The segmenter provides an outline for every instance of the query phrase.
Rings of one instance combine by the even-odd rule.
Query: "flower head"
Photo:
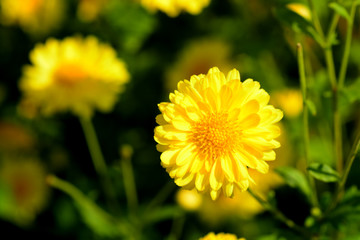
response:
[[[129,74],[126,69],[125,65],[121,60],[117,59],[115,50],[108,45],[99,43],[95,37],[89,37],[85,38],[77,37],[68,37],[62,41],[51,39],[47,40],[45,44],[38,44],[30,54],[31,65],[24,68],[23,76],[20,82],[20,87],[24,94],[25,100],[38,107],[43,113],[48,115],[58,112],[70,111],[76,115],[83,117],[90,117],[93,113],[95,109],[105,112],[111,111],[117,99],[117,95],[123,90],[123,85],[129,80]]]
[[[200,240],[246,240],[243,238],[238,239],[235,235],[232,234],[222,233],[215,234],[212,232],[208,234],[204,237],[199,239]]]
[[[49,189],[45,181],[46,174],[43,165],[38,160],[30,159],[7,158],[0,162],[0,191],[2,195],[2,203],[0,207],[0,215],[5,218],[19,225],[26,225],[32,222],[37,214],[44,208],[48,199]]]
[[[1,22],[6,25],[12,25],[19,24],[23,29],[25,31],[32,34],[44,34],[57,27],[61,21],[64,15],[65,10],[64,1],[62,0],[0,0]]]
[[[248,167],[263,173],[267,173],[269,166],[266,162],[276,159],[274,149],[280,146],[279,142],[273,139],[280,135],[279,127],[273,125],[284,116],[281,111],[268,104],[269,96],[260,86],[258,82],[248,79],[241,83],[239,72],[235,69],[229,72],[227,77],[215,67],[210,69],[207,75],[193,75],[190,81],[186,80],[178,82],[178,90],[170,94],[170,102],[163,102],[158,105],[161,112],[156,118],[158,125],[155,129],[155,139],[158,143],[157,148],[161,153],[161,164],[166,169],[177,185],[189,189],[195,188],[200,192],[210,192],[212,199],[216,199],[222,190],[227,197],[233,196],[235,186],[242,191],[246,191],[252,179],[248,172]]]
[[[175,17],[179,15],[181,11],[185,11],[190,13],[191,14],[195,15],[200,13],[204,7],[208,6],[210,2],[210,0],[141,0],[141,4],[148,9],[148,10],[153,11],[159,10],[165,12],[167,15],[171,17]]]

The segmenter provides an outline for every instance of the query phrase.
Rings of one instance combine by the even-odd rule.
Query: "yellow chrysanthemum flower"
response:
[[[33,65],[24,67],[23,77],[20,82],[20,87],[24,94],[25,100],[40,108],[43,114],[49,115],[58,112],[70,111],[76,115],[87,118],[92,116],[95,109],[105,112],[111,111],[117,99],[119,93],[123,90],[123,86],[129,79],[129,75],[123,62],[117,58],[115,50],[108,45],[99,43],[95,37],[89,37],[85,38],[77,37],[69,37],[61,41],[51,39],[47,40],[45,44],[38,44],[30,54],[30,59]]]
[[[191,14],[195,15],[199,14],[202,10],[204,8],[209,5],[210,1],[211,0],[140,0],[142,5],[149,10],[153,12],[157,10],[159,10],[165,13],[170,17],[175,17],[179,15],[182,11],[185,11]]]
[[[23,29],[25,31],[32,34],[45,34],[54,28],[56,28],[64,17],[65,5],[63,0],[0,0],[1,23],[5,25],[12,25],[19,24]]]
[[[179,81],[177,90],[169,96],[171,102],[163,102],[159,104],[160,114],[155,118],[160,126],[156,126],[154,139],[158,142],[157,148],[161,153],[161,163],[166,169],[177,185],[189,189],[195,188],[200,192],[210,192],[212,199],[216,199],[222,189],[226,197],[232,197],[235,186],[242,191],[246,191],[252,179],[249,175],[248,168],[254,169],[262,173],[267,173],[269,166],[266,162],[276,159],[274,149],[280,146],[279,142],[273,139],[280,135],[279,127],[273,125],[284,116],[281,111],[268,104],[269,96],[260,86],[258,82],[248,79],[243,82],[240,81],[240,74],[235,68],[226,76],[215,67],[210,69],[207,75],[193,75],[190,80]]]
[[[44,208],[48,199],[49,189],[45,181],[46,175],[44,167],[38,160],[30,159],[16,159],[12,158],[10,159],[6,159],[0,162],[0,190],[2,197],[2,202],[0,208],[0,216],[17,224],[22,225],[30,224],[38,213]]]
[[[194,75],[200,74],[208,71],[211,67],[216,66],[226,72],[231,71],[233,64],[231,60],[231,50],[230,46],[223,41],[215,39],[206,38],[190,42],[180,53],[178,57],[178,61],[173,64],[166,73],[166,79],[165,86],[166,90],[171,91],[176,88],[179,79],[183,79],[189,76]]]
[[[207,234],[206,236],[199,239],[200,240],[245,240],[245,238],[239,238],[239,239],[233,234],[223,233],[219,233],[215,235],[212,231],[211,233]]]

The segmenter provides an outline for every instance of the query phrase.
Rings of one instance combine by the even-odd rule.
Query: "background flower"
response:
[[[20,82],[20,87],[24,94],[24,98],[40,108],[43,114],[52,114],[58,112],[70,111],[76,115],[87,118],[93,115],[95,109],[105,112],[111,111],[117,99],[118,95],[123,89],[123,84],[129,80],[129,75],[123,62],[116,57],[116,53],[109,45],[99,43],[95,37],[89,37],[85,38],[77,37],[70,37],[60,41],[51,38],[43,45],[39,43],[30,54],[30,59],[33,65],[25,66],[23,76]]]
[[[206,7],[210,2],[210,0],[191,0],[193,1],[187,0],[140,0],[142,5],[151,11],[154,11],[159,10],[165,12],[168,16],[172,17],[176,17],[177,16],[183,11],[185,11],[191,14],[199,14],[205,6]]]
[[[235,187],[244,192],[253,180],[248,172],[248,167],[267,174],[269,166],[266,161],[275,160],[275,153],[273,149],[281,146],[274,138],[280,135],[280,129],[273,124],[282,119],[282,112],[267,104],[270,96],[260,87],[259,83],[249,79],[241,83],[238,71],[234,69],[228,73],[227,77],[215,67],[209,70],[208,75],[193,75],[190,80],[180,81],[178,85],[178,90],[170,95],[170,103],[164,102],[159,104],[159,109],[163,113],[157,116],[157,123],[161,126],[155,127],[155,139],[158,143],[157,148],[161,153],[161,163],[169,173],[170,177],[174,178],[177,185],[190,189],[195,188],[200,192],[210,192],[212,199],[216,199],[222,190],[227,197],[233,196]]]
[[[172,66],[170,66],[166,73],[165,89],[170,92],[176,89],[179,79],[184,79],[189,76],[201,74],[207,72],[211,67],[216,66],[223,71],[226,72],[230,71],[233,68],[234,64],[231,58],[231,49],[229,44],[224,41],[217,39],[208,38],[204,38],[193,41],[187,44],[178,55],[177,60]]]
[[[0,193],[1,197],[0,212],[0,217],[4,218],[20,225],[28,225],[33,221],[38,213],[44,209],[48,200],[49,188],[45,182],[46,173],[43,165],[38,160],[30,158],[14,157],[8,157],[0,160]]]
[[[25,31],[34,35],[43,35],[47,34],[52,30],[58,27],[61,21],[63,20],[65,12],[65,1],[61,0],[0,0],[0,7],[1,15],[0,21],[2,24],[9,25],[13,25],[18,24]]]
[[[108,2],[108,0],[77,0],[79,1],[77,9],[77,15],[80,20],[86,22],[90,22],[95,20],[98,16],[102,10],[106,5]]]
[[[215,234],[212,232],[208,234],[204,237],[199,239],[202,240],[246,240],[243,238],[238,239],[235,235],[232,234],[222,233]]]

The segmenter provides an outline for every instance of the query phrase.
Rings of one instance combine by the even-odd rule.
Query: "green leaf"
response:
[[[359,5],[360,4],[360,0],[344,0],[342,3],[342,5],[347,6],[351,6],[352,4]]]
[[[143,215],[143,219],[145,223],[150,224],[148,223],[153,223],[168,219],[172,219],[172,218],[180,216],[183,214],[183,210],[180,207],[176,206],[163,206],[161,207],[152,209],[152,210]]]
[[[334,2],[333,2],[329,4],[330,9],[331,8],[337,13],[341,16],[345,18],[348,21],[350,21],[350,16],[348,12],[343,6],[338,3]]]
[[[338,228],[342,225],[350,226],[353,223],[357,223],[360,219],[360,192],[357,188],[356,186],[351,186],[345,193],[342,199],[336,208],[332,211],[331,211],[326,220],[327,221],[329,222],[334,226]]]
[[[331,168],[329,165],[322,163],[312,162],[308,168],[309,173],[315,178],[321,181],[326,182],[336,182],[340,180],[340,178],[338,172]]]
[[[288,185],[292,187],[297,188],[307,197],[310,202],[311,199],[311,189],[309,184],[304,174],[298,170],[292,167],[284,166],[283,166],[275,169],[275,170],[285,181]]]
[[[358,100],[360,100],[360,78],[357,78],[352,84],[342,89],[342,92],[347,99],[348,99],[350,103],[352,103]]]
[[[313,116],[315,116],[317,112],[316,110],[316,106],[315,106],[314,102],[308,99],[309,100],[305,100],[307,101],[305,102],[310,112]]]
[[[74,186],[71,184],[54,176],[48,176],[48,183],[52,186],[62,191],[67,194],[73,199],[76,206],[81,215],[84,222],[93,232],[102,237],[124,237],[129,235],[131,228],[128,224],[120,220],[115,218],[101,208],[97,205]]]

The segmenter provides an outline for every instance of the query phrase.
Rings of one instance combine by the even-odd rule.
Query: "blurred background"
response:
[[[323,57],[316,42],[303,30],[311,17],[305,1],[271,0],[211,0],[195,14],[185,9],[174,13],[146,6],[145,1],[123,0],[0,0],[0,220],[1,236],[56,239],[127,239],[122,236],[107,230],[94,208],[84,211],[79,200],[46,184],[47,175],[52,174],[72,184],[91,202],[125,222],[142,233],[141,239],[197,239],[209,232],[229,232],[248,239],[295,239],[300,238],[276,220],[245,192],[235,199],[219,199],[214,202],[209,198],[191,191],[179,190],[162,167],[153,136],[158,103],[168,100],[169,93],[175,90],[179,80],[188,79],[194,74],[207,73],[210,67],[217,66],[223,73],[235,68],[240,71],[242,81],[249,78],[259,81],[261,85],[271,96],[271,103],[284,111],[285,116],[280,126],[284,130],[279,140],[283,146],[277,150],[277,157],[268,175],[253,174],[258,184],[254,187],[261,195],[270,197],[285,214],[300,225],[305,224],[310,208],[307,199],[300,191],[287,185],[273,169],[280,166],[290,166],[304,172],[301,113],[302,109],[302,96],[299,88],[298,71],[296,57],[296,42],[304,44],[306,63],[310,67],[311,95],[320,97],[314,99],[317,111],[316,116],[311,116],[312,135],[311,158],[334,166],[328,108],[330,104],[326,94],[330,89],[323,64]],[[111,113],[96,112],[92,119],[109,171],[109,176],[114,185],[117,209],[113,211],[108,206],[97,174],[94,168],[79,120],[68,112],[47,117],[37,115],[23,102],[19,84],[23,67],[30,63],[29,52],[39,43],[44,43],[48,38],[63,39],[70,36],[91,36],[112,46],[116,51],[118,57],[124,61],[131,77]],[[359,18],[356,18],[353,43],[348,74],[351,84],[359,76],[360,64]],[[123,159],[131,162],[137,194],[134,204],[126,200]],[[342,109],[347,135],[350,139],[359,122],[359,106],[356,104]],[[326,7],[329,1],[323,0],[315,3],[322,20],[327,27],[330,10]],[[348,185],[359,185],[359,164],[355,162]],[[337,40],[341,43],[345,33],[345,24],[340,20]],[[334,46],[334,59],[338,64],[342,48]],[[351,233],[358,237],[358,223],[352,222]],[[317,183],[322,192],[330,191],[332,186]],[[343,101],[355,101],[354,98],[344,97]],[[98,219],[98,224],[88,219]],[[150,209],[152,213],[145,214]]]

